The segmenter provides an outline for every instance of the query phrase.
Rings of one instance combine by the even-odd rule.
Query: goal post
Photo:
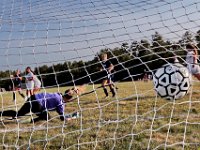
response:
[[[200,83],[194,76],[192,80],[192,86],[189,91],[183,98],[176,100],[167,100],[157,96],[153,83],[153,77],[155,72],[164,65],[176,62],[186,67],[188,63],[186,59],[188,52],[186,45],[191,44],[196,46],[195,57],[197,61],[195,65],[199,65],[200,29],[200,2],[193,0],[189,1],[185,0],[145,0],[141,1],[135,0],[55,0],[12,0],[8,1],[2,0],[0,4],[0,149],[200,149],[199,129],[200,125],[199,116],[200,111],[199,90]],[[42,85],[36,90],[34,94],[62,93],[61,97],[73,92],[71,102],[63,104],[65,118],[62,122],[56,106],[46,110],[47,104],[41,113],[30,112],[22,116],[4,116],[8,112],[13,113],[19,111],[31,94],[28,83],[31,79],[27,67],[31,68],[34,78],[38,78]],[[44,112],[50,113],[45,119],[36,122],[32,121]],[[20,77],[15,73],[20,70]],[[67,88],[72,90],[66,93]],[[44,96],[45,101],[48,98]]]

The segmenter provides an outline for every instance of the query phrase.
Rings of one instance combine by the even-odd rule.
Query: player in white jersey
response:
[[[31,97],[29,96],[33,95],[34,83],[33,79],[34,75],[30,67],[27,67],[26,70],[26,77],[25,75],[26,81],[26,86],[27,90],[26,91],[27,97]]]
[[[195,45],[189,44],[187,46],[186,44],[187,56],[186,54],[186,59],[187,67],[190,73],[195,76],[199,81],[200,79],[200,67],[198,63],[198,53],[197,49],[198,49]]]
[[[41,82],[35,74],[33,77],[34,85],[33,94],[35,94],[40,90],[41,86]]]

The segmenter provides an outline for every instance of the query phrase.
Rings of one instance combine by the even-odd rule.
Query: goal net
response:
[[[191,90],[182,98],[177,100],[168,100],[158,97],[155,91],[152,79],[154,72],[164,64],[173,63],[176,57],[180,64],[186,65],[186,59],[187,51],[185,46],[189,43],[200,47],[200,2],[195,0],[89,0],[4,0],[0,0],[0,108],[0,149],[200,149],[200,137],[199,133],[200,121],[199,81],[193,78]],[[52,116],[38,122],[32,121],[39,115],[29,111],[23,116],[12,117],[11,113],[5,116],[6,112],[14,112],[19,110],[24,104],[31,93],[27,94],[28,84],[26,67],[31,67],[36,77],[41,81],[41,87],[39,91],[35,91],[36,94],[63,93],[68,89],[79,89],[79,93],[74,95],[71,101],[64,106],[65,119],[61,122],[60,115],[55,111],[44,109]],[[14,79],[16,70],[21,70],[21,87],[17,87]],[[105,53],[109,63],[105,63],[104,59]]]

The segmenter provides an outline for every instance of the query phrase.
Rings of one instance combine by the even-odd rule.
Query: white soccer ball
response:
[[[170,100],[179,99],[186,95],[191,86],[191,76],[187,68],[182,65],[178,63],[174,64],[169,64],[165,65],[161,68],[157,70],[153,77],[154,85],[155,90],[160,97]]]

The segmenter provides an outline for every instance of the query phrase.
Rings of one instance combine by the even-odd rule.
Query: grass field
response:
[[[190,93],[180,100],[170,101],[158,98],[153,89],[153,85],[151,81],[148,82],[139,81],[135,82],[127,82],[117,83],[118,89],[116,98],[104,99],[103,90],[99,88],[94,92],[90,94],[78,97],[76,100],[66,105],[66,113],[70,113],[78,110],[80,114],[80,118],[65,122],[61,122],[56,112],[50,112],[52,118],[48,122],[44,121],[41,121],[34,124],[30,123],[21,123],[20,120],[9,120],[5,117],[1,117],[0,132],[0,149],[25,149],[29,148],[38,150],[43,149],[79,149],[83,150],[94,149],[102,150],[111,149],[121,150],[130,149],[182,149],[198,149],[200,146],[200,136],[199,132],[200,128],[200,110],[199,89],[200,83],[196,82],[195,81]],[[17,94],[17,106],[12,100],[12,93],[8,92],[4,93],[1,93],[1,109],[17,109],[23,104],[24,100]],[[66,89],[62,87],[62,88],[45,89],[45,91],[50,92],[58,91],[62,92]],[[86,93],[92,90],[94,86],[87,86]],[[21,117],[21,119],[27,118],[31,116]],[[94,85],[95,89],[100,85]],[[44,93],[44,90],[39,91]]]

